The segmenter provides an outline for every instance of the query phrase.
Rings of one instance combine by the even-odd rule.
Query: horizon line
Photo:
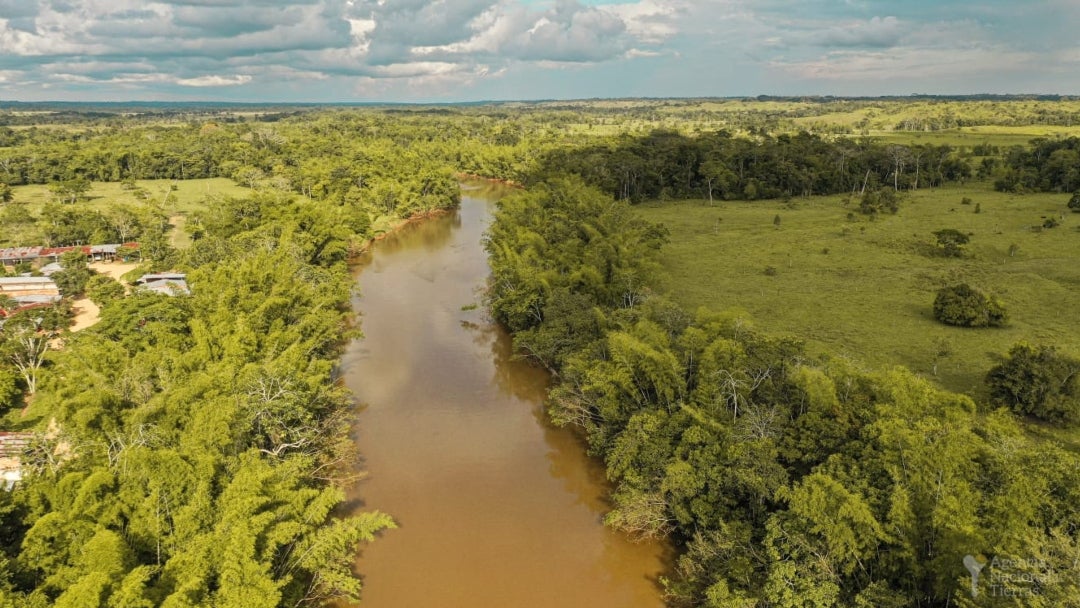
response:
[[[400,106],[476,106],[506,104],[532,104],[619,101],[700,101],[721,100],[725,101],[742,100],[756,101],[771,100],[845,100],[856,101],[934,99],[965,100],[995,99],[1004,101],[1040,99],[1051,100],[1080,100],[1080,94],[1046,93],[967,93],[945,94],[911,93],[906,94],[862,95],[804,94],[775,95],[771,94],[712,96],[625,96],[603,97],[511,99],[486,99],[447,101],[404,101],[392,100],[370,101],[289,101],[269,100],[265,101],[191,100],[176,99],[168,100],[133,99],[95,100],[36,100],[0,99],[0,109],[9,106],[57,105],[80,106],[144,105],[165,106],[256,106],[323,107]]]

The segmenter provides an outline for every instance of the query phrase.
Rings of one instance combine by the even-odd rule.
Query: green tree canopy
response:
[[[1053,422],[1072,424],[1080,423],[1080,360],[1061,353],[1051,346],[1033,346],[1021,343],[1014,346],[1004,361],[990,370],[986,377],[986,382],[995,403],[1009,408],[1019,414],[1032,416]]]
[[[1007,312],[998,300],[964,283],[963,283],[945,287],[939,290],[933,305],[934,318],[945,324],[966,327],[995,327],[1004,325],[1008,319]]]

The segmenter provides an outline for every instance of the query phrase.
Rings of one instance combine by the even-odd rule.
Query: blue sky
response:
[[[658,97],[831,94],[858,95],[1000,93],[1080,93],[1080,45],[1073,30],[1080,24],[1080,0],[883,1],[865,0],[299,0],[0,0],[0,100],[189,100],[345,102],[384,101],[420,102],[645,96]]]

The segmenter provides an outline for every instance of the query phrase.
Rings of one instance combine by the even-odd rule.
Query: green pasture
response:
[[[149,198],[145,203],[138,198],[134,190],[127,190],[119,182],[94,182],[86,196],[76,204],[91,209],[102,210],[116,204],[127,204],[135,206],[148,203],[164,207],[168,212],[183,214],[199,209],[208,195],[242,196],[249,192],[248,188],[237,184],[229,178],[210,178],[189,180],[138,180],[137,185],[148,192]],[[14,186],[14,202],[29,205],[29,210],[36,215],[42,205],[54,198],[47,185]]]
[[[147,192],[146,199],[141,201],[134,190],[126,189],[118,182],[93,182],[87,194],[73,205],[79,208],[89,210],[104,211],[115,205],[125,205],[136,209],[147,208],[166,214],[171,218],[170,240],[174,247],[184,248],[190,245],[190,237],[183,229],[187,215],[202,208],[209,196],[243,196],[250,192],[249,188],[237,185],[233,180],[225,178],[212,178],[189,180],[139,180],[136,184]],[[28,185],[13,187],[13,204],[25,205],[28,212],[35,217],[39,216],[44,205],[55,198],[46,185]],[[0,245],[5,246],[16,244],[29,244],[38,237],[35,229],[16,231],[0,226]]]
[[[987,144],[997,146],[1003,150],[1012,146],[1026,147],[1033,139],[1040,138],[1051,139],[1069,137],[1080,137],[1080,127],[1035,126],[1020,127],[998,127],[994,126],[972,127],[934,131],[870,131],[868,136],[881,140],[902,145],[949,145],[957,148],[968,147],[980,144]]]
[[[904,197],[899,213],[872,219],[859,213],[857,201],[838,196],[782,201],[732,202],[670,202],[642,204],[635,209],[642,217],[668,226],[672,242],[663,250],[663,287],[677,301],[692,308],[743,309],[762,330],[798,335],[806,340],[811,353],[846,356],[876,368],[901,364],[939,381],[944,387],[981,396],[983,375],[1015,342],[1047,343],[1080,354],[1080,328],[1075,311],[1080,310],[1080,215],[1067,212],[1068,195],[1014,195],[995,192],[988,183],[913,192]],[[1012,316],[1009,325],[999,329],[968,329],[944,326],[932,318],[932,303],[939,287],[962,280],[1000,297]],[[972,235],[967,256],[960,260],[932,256],[933,231],[952,227]],[[1060,227],[1041,229],[1045,217],[1058,219]]]

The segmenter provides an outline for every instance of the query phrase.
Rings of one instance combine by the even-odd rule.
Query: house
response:
[[[10,491],[18,481],[22,480],[21,458],[33,439],[33,434],[24,432],[17,432],[1,431],[0,436],[0,483],[6,491]]]
[[[140,243],[134,242],[120,244],[80,245],[73,246],[53,247],[36,246],[32,247],[20,247],[0,249],[0,264],[13,266],[23,262],[48,264],[50,262],[58,262],[61,255],[70,251],[81,250],[87,257],[89,262],[100,261],[114,261],[119,255],[126,263],[132,256],[129,252],[137,252]]]
[[[43,266],[39,270],[42,275],[46,277],[50,277],[54,274],[63,270],[62,265],[58,262],[52,262]]]
[[[45,277],[21,276],[17,277],[0,277],[0,295],[6,295],[22,305],[58,302],[61,298],[59,288],[51,278]]]
[[[17,247],[0,249],[0,264],[12,266],[25,262],[34,262],[39,259],[42,246],[36,246],[34,247]]]
[[[94,245],[90,246],[88,255],[89,255],[92,261],[112,261],[116,258],[118,251],[123,245],[119,244],[105,244],[103,245]]]
[[[191,291],[186,281],[186,274],[180,273],[154,273],[141,276],[135,283],[143,290],[171,296],[180,295],[190,295]]]

